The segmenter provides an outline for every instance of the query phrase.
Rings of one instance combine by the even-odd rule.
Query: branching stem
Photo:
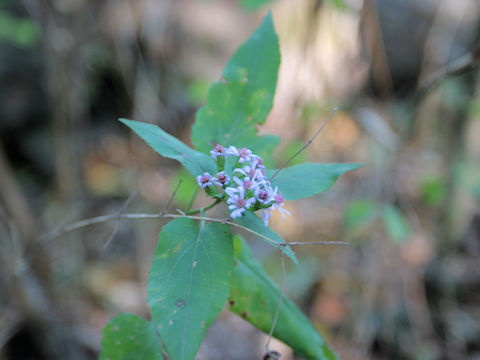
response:
[[[165,214],[159,213],[155,214],[135,213],[122,213],[118,214],[113,214],[94,217],[78,221],[61,227],[41,236],[41,239],[46,240],[52,240],[66,233],[97,224],[120,219],[150,219],[173,218],[180,218],[184,217],[196,220],[201,220],[231,225],[246,231],[269,242],[275,246],[281,249],[284,244],[276,242],[272,239],[244,226],[231,221],[228,219],[220,219],[201,216],[187,215],[186,213],[176,214]],[[214,205],[212,204],[207,207],[211,207]]]

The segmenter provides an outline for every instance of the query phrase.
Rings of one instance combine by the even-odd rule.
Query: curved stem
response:
[[[200,188],[196,188],[195,192],[193,193],[187,206],[186,211],[189,211],[191,209],[193,202],[195,199],[198,192]]]
[[[206,211],[212,208],[218,204],[222,200],[221,198],[217,198],[213,203],[207,206],[201,208],[189,210],[185,212],[185,215],[191,215],[201,213]]]

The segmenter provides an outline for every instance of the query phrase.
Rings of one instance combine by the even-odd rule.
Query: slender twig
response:
[[[173,218],[180,218],[184,217],[196,220],[202,220],[224,224],[228,224],[248,232],[269,242],[282,250],[287,246],[310,245],[316,244],[319,245],[348,245],[348,242],[334,241],[302,242],[290,242],[280,243],[270,238],[244,226],[230,220],[230,217],[222,219],[200,216],[189,215],[179,210],[177,210],[180,214],[167,214],[159,213],[155,214],[137,213],[119,213],[94,217],[74,222],[56,229],[41,236],[40,239],[52,240],[66,233],[74,231],[89,226],[114,220],[125,219],[150,219]],[[204,208],[210,208],[214,204],[212,204]]]
[[[284,255],[283,250],[280,254],[281,264],[281,291],[279,300],[275,314],[270,331],[268,337],[268,338],[265,344],[266,354],[270,355],[272,351],[269,349],[269,345],[272,338],[273,334],[279,315],[282,303],[285,293],[285,266]]]
[[[135,190],[120,207],[117,212],[117,216],[119,214],[128,207],[131,202],[136,196],[138,192],[139,191]],[[103,247],[104,249],[108,247],[108,246],[115,236],[118,230],[119,224],[120,223],[119,219],[117,219],[113,230]]]
[[[118,219],[150,219],[173,218],[188,218],[196,220],[202,220],[224,224],[228,224],[246,231],[266,240],[278,248],[282,248],[283,243],[279,243],[270,238],[259,233],[244,226],[231,221],[227,219],[222,219],[198,216],[187,215],[183,212],[179,214],[157,214],[133,213],[113,214],[94,217],[78,221],[56,229],[53,231],[41,236],[42,239],[50,240],[58,237],[63,234],[96,224],[102,223]]]
[[[200,189],[198,186],[192,195],[188,204],[186,208],[186,211],[190,210],[195,199],[197,194]]]
[[[182,182],[182,179],[180,179],[176,187],[170,197],[166,205],[162,211],[161,214],[163,214],[167,213],[168,209],[170,206],[173,200],[173,199],[180,187]]]
[[[311,242],[291,242],[285,243],[289,246],[309,245],[349,245],[349,243],[348,242],[338,241],[313,241]]]
[[[292,160],[308,147],[313,141],[315,138],[323,129],[334,115],[338,109],[338,107],[335,107],[330,114],[323,124],[321,126],[309,140],[304,144],[302,148],[298,150],[298,151],[282,164],[276,172],[271,176],[270,181],[284,168],[289,164],[291,160]]]
[[[475,47],[472,51],[453,61],[449,63],[443,68],[436,72],[432,75],[420,83],[416,92],[416,97],[418,101],[422,98],[444,79],[462,74],[472,69],[479,63],[480,59],[480,43],[475,46]]]

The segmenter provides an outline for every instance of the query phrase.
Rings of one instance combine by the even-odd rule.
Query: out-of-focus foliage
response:
[[[0,41],[8,41],[18,46],[27,48],[33,46],[38,42],[39,36],[39,31],[35,24],[32,20],[26,19],[19,19],[14,17],[10,15],[6,12],[0,11]]]
[[[376,205],[372,202],[368,200],[356,200],[349,203],[345,210],[345,225],[350,229],[354,229],[365,224],[370,220],[377,214],[377,210]]]
[[[383,220],[387,235],[395,242],[405,242],[410,233],[409,225],[407,220],[404,216],[399,209],[392,205],[385,205],[382,214]]]

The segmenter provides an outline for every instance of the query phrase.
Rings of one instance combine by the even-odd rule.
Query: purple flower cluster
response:
[[[278,210],[285,219],[285,214],[291,215],[287,210],[283,208],[284,200],[277,187],[273,188],[265,174],[265,168],[262,158],[252,153],[252,151],[246,148],[237,149],[234,145],[226,148],[221,145],[217,145],[210,152],[211,156],[216,160],[219,172],[214,176],[206,172],[202,175],[197,176],[197,182],[201,188],[205,189],[210,195],[224,198],[231,213],[231,218],[236,218],[241,217],[246,210],[254,211],[261,210],[264,223],[267,227],[272,214],[272,210]],[[231,157],[236,157],[235,166],[232,173],[232,179],[224,172],[225,159]],[[218,188],[213,188],[214,183]],[[223,193],[217,190],[222,189]]]

